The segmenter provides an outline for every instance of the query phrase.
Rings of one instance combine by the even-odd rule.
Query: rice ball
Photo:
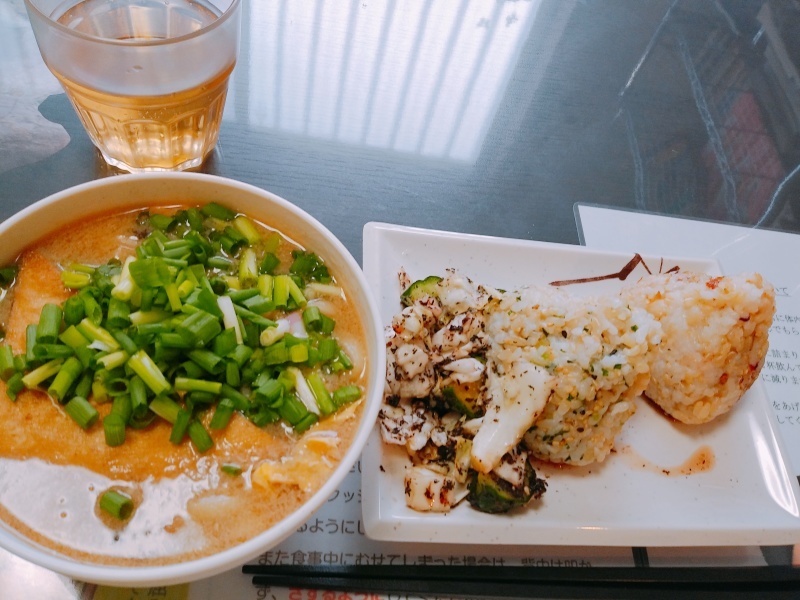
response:
[[[768,346],[768,333],[775,312],[774,287],[757,273],[728,276],[711,276],[691,271],[646,276],[635,285],[624,289],[622,295],[633,306],[644,308],[662,325],[662,340],[650,350],[650,379],[645,394],[668,414],[684,424],[700,424],[708,422],[730,410],[753,384],[763,366]]]

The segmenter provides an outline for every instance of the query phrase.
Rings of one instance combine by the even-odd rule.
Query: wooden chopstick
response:
[[[645,597],[649,600],[681,598],[762,598],[767,599],[800,598],[800,569],[787,566],[743,567],[594,567],[584,568],[562,567],[516,567],[412,566],[375,565],[363,566],[297,566],[245,565],[242,572],[253,576],[253,584],[260,586],[358,592],[481,597],[528,598],[532,597],[622,599]]]

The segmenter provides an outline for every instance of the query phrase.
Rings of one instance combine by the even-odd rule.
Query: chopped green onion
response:
[[[235,332],[237,344],[243,344],[243,336],[239,322],[235,310],[233,302],[229,296],[219,296],[216,300],[218,307],[222,314],[223,324],[225,329],[231,329]]]
[[[60,274],[62,282],[65,287],[72,289],[81,289],[91,284],[92,279],[90,274],[68,270],[64,270]]]
[[[248,285],[257,281],[258,275],[258,269],[256,253],[252,248],[245,248],[242,252],[239,262],[239,279],[243,285]]]
[[[361,389],[356,385],[346,385],[336,389],[332,395],[333,402],[338,408],[346,404],[353,402],[361,397]]]
[[[16,368],[14,358],[13,351],[10,346],[4,344],[0,346],[0,379],[7,381],[16,372]]]
[[[233,401],[227,398],[223,398],[217,405],[216,409],[209,424],[210,429],[224,429],[228,424],[232,416],[235,409]]]
[[[247,240],[251,244],[257,243],[261,238],[261,234],[253,222],[247,217],[243,215],[237,215],[233,221],[233,225]]]
[[[240,369],[235,361],[231,360],[226,360],[225,365],[225,383],[231,386],[239,386],[241,383],[241,373]]]
[[[37,330],[37,324],[30,324],[26,326],[26,352],[25,356],[27,363],[32,364],[36,361],[36,357],[34,353],[34,348],[36,344]]]
[[[246,396],[237,389],[230,385],[222,384],[220,392],[220,396],[224,399],[230,400],[238,411],[246,411],[250,406],[250,402]]]
[[[126,363],[129,357],[129,354],[123,350],[119,350],[101,357],[97,359],[97,362],[101,364],[105,368],[109,370],[122,366]]]
[[[288,367],[285,374],[293,381],[297,396],[309,412],[319,414],[320,410],[317,404],[316,398],[307,381],[302,372],[296,367]]]
[[[59,339],[62,343],[74,350],[80,347],[84,347],[88,345],[89,341],[74,325],[70,325],[60,334]]]
[[[353,366],[331,335],[335,322],[306,300],[324,294],[342,296],[322,261],[313,253],[294,250],[288,272],[278,273],[281,263],[278,254],[282,237],[275,231],[263,233],[257,223],[213,202],[201,209],[180,209],[174,216],[142,214],[138,222],[151,228],[132,256],[95,267],[77,264],[68,266],[61,276],[68,287],[80,290],[61,303],[43,306],[38,322],[25,328],[25,354],[15,355],[10,347],[0,344],[0,378],[6,379],[7,396],[13,400],[27,387],[46,389],[83,428],[100,418],[95,405],[113,400],[110,412],[102,421],[107,445],[123,444],[127,427],[141,428],[160,417],[173,424],[170,439],[179,444],[188,436],[199,453],[214,446],[209,429],[223,429],[238,410],[259,427],[282,419],[299,432],[362,394],[358,386],[344,386],[330,393],[321,373],[335,373]],[[308,334],[292,335],[285,313],[303,307],[302,324]],[[266,316],[283,312],[277,322]],[[9,282],[17,275],[15,270],[8,272]],[[198,416],[210,409],[209,420]]]
[[[288,305],[288,301],[290,296],[289,283],[292,279],[287,275],[276,275],[273,280],[273,302],[276,307],[284,308]]]
[[[264,349],[263,359],[265,364],[270,365],[275,365],[284,363],[289,361],[289,350],[284,342],[281,340]]]
[[[202,391],[211,393],[216,395],[220,394],[223,383],[198,379],[193,379],[181,377],[177,377],[174,381],[174,389],[177,391]]]
[[[128,365],[144,382],[156,395],[160,394],[171,389],[171,386],[163,374],[155,363],[144,350],[140,350],[128,359]]]
[[[38,343],[33,347],[34,356],[39,360],[47,360],[59,358],[65,359],[73,355],[74,355],[74,350],[68,346],[64,345],[43,343]]]
[[[105,381],[105,383],[108,395],[114,398],[117,396],[129,394],[129,380],[125,377],[117,377],[111,376],[110,371],[109,374]]]
[[[82,373],[84,368],[80,360],[73,356],[64,361],[48,389],[48,393],[60,402],[63,402],[70,388],[77,380]]]
[[[242,467],[236,464],[230,463],[226,463],[221,466],[221,470],[222,472],[232,476],[237,476],[241,475],[242,471]]]
[[[278,257],[272,252],[266,252],[263,257],[261,262],[259,266],[259,272],[263,274],[272,274],[276,268],[280,265],[280,261]]]
[[[180,444],[183,440],[186,434],[191,418],[191,413],[184,409],[179,409],[175,418],[169,440],[174,444]]]
[[[63,315],[65,324],[69,326],[75,325],[83,319],[85,315],[85,309],[83,299],[81,295],[73,295],[66,300],[63,306]]]
[[[144,415],[148,411],[147,394],[147,390],[146,385],[142,379],[137,376],[133,376],[129,381],[128,388],[129,388],[131,403],[131,407],[133,415],[140,417]]]
[[[138,351],[138,347],[134,340],[124,332],[120,330],[113,330],[111,333],[114,338],[118,343],[121,348],[130,355],[134,354]]]
[[[92,382],[92,396],[95,401],[100,404],[107,402],[110,398],[107,388],[104,381],[98,377],[95,377]]]
[[[338,361],[340,362],[344,369],[348,370],[353,368],[353,364],[349,357],[343,350],[339,350]]]
[[[336,358],[339,351],[338,342],[333,338],[322,338],[318,340],[317,348],[319,353],[318,360],[321,362],[327,362]]]
[[[172,313],[161,309],[154,309],[152,310],[141,310],[130,313],[129,317],[130,321],[133,325],[139,326],[162,323],[172,317]]]
[[[65,412],[83,429],[88,429],[99,419],[99,412],[84,398],[80,396],[74,396],[64,407]]]
[[[58,373],[64,360],[62,359],[53,359],[26,374],[22,379],[25,386],[29,389],[35,388],[48,379]]]
[[[293,426],[297,425],[306,415],[311,414],[300,400],[293,395],[287,395],[284,399],[283,403],[277,408],[281,418]]]
[[[322,314],[320,310],[317,306],[308,306],[303,310],[302,319],[307,330],[318,330],[317,326],[321,321]]]
[[[93,295],[85,292],[80,294],[80,298],[83,304],[85,317],[89,319],[94,325],[100,325],[103,318],[103,309]]]
[[[225,329],[216,336],[213,340],[212,350],[217,356],[224,357],[226,356],[235,350],[238,344],[236,338],[235,331],[232,329]]]
[[[76,384],[73,390],[73,395],[85,398],[89,397],[91,393],[93,379],[93,375],[89,372],[84,372]]]
[[[171,228],[174,222],[173,217],[161,214],[150,214],[149,217],[150,223],[155,227],[161,230],[165,231]]]
[[[300,421],[296,423],[293,427],[296,432],[301,433],[305,431],[318,422],[319,418],[316,414],[309,412]]]
[[[328,415],[332,413],[336,410],[336,406],[333,401],[331,395],[328,391],[319,373],[315,371],[308,374],[306,380],[314,395],[320,414],[324,415]]]
[[[224,360],[209,350],[201,349],[188,352],[188,358],[209,373],[214,374],[218,374],[223,372],[225,368]]]
[[[166,396],[161,395],[156,397],[149,403],[150,410],[167,421],[174,424],[177,418],[178,413],[182,408],[174,401]]]
[[[148,257],[129,262],[128,266],[131,277],[138,287],[143,290],[166,286],[171,280],[171,276],[170,269],[167,263],[163,258],[157,257]]]
[[[226,221],[230,221],[234,219],[237,213],[226,207],[215,202],[210,202],[200,209],[200,211],[205,216]]]
[[[124,443],[126,435],[126,424],[123,418],[120,414],[111,412],[103,418],[103,425],[105,441],[108,446],[113,447],[119,446]]]
[[[261,314],[271,311],[275,308],[271,298],[264,297],[260,293],[243,301],[241,304],[254,313]]]
[[[130,322],[130,315],[131,311],[128,303],[113,297],[109,299],[106,321],[107,326],[112,329],[120,329],[126,327]]]
[[[295,281],[290,277],[288,277],[288,289],[290,298],[294,301],[296,305],[301,307],[307,305],[307,300],[304,295],[302,291]]]
[[[108,490],[101,495],[99,501],[99,507],[104,511],[113,517],[120,520],[126,520],[132,515],[134,507],[133,500],[128,495],[116,490]]]
[[[121,394],[114,397],[112,407],[109,414],[118,414],[122,419],[126,426],[132,417],[133,411],[132,401],[129,394]]]
[[[119,344],[111,333],[104,328],[94,323],[87,317],[77,324],[76,328],[90,341],[93,346],[105,351],[118,350]]]
[[[111,291],[111,296],[118,299],[126,301],[130,300],[133,295],[136,286],[134,281],[130,274],[130,264],[135,260],[133,257],[129,257],[124,261],[118,281]]]
[[[213,440],[201,422],[197,420],[192,420],[189,424],[187,429],[189,437],[196,450],[200,453],[203,453],[209,450],[213,447]]]
[[[275,325],[275,322],[260,315],[240,305],[234,304],[235,313],[245,319],[260,327],[270,327]]]
[[[230,272],[233,268],[235,262],[225,256],[217,255],[208,258],[207,264],[210,268],[217,269],[224,272]]]
[[[297,275],[305,281],[316,281],[324,283],[330,283],[330,277],[328,269],[317,255],[313,253],[300,251],[293,251],[292,254],[294,259],[289,269],[290,273]]]
[[[60,332],[63,313],[62,309],[59,305],[51,303],[46,303],[42,308],[36,332],[36,339],[37,343],[51,344],[56,342]]]
[[[170,282],[165,286],[165,290],[171,310],[177,312],[181,310],[182,303],[181,300],[181,296],[178,285],[174,282]]]
[[[17,372],[9,378],[6,384],[6,394],[12,401],[16,401],[18,394],[25,389],[25,385],[23,381],[23,373]]]
[[[223,330],[217,317],[209,313],[202,310],[198,310],[184,319],[176,327],[176,331],[182,335],[185,339],[189,340],[196,346],[204,346]]]

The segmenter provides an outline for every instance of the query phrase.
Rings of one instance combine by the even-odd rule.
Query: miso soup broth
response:
[[[98,416],[85,430],[66,412],[64,399],[52,396],[53,377],[18,392],[15,401],[7,397],[7,383],[0,380],[0,518],[37,543],[77,559],[98,563],[135,566],[169,564],[209,555],[252,538],[295,510],[322,486],[346,452],[358,429],[366,388],[366,355],[363,326],[334,273],[315,279],[326,262],[322,255],[311,278],[288,271],[296,258],[315,252],[292,241],[292,232],[275,232],[268,224],[249,221],[256,229],[240,228],[247,240],[234,247],[220,241],[221,232],[234,223],[204,215],[202,228],[217,259],[206,271],[208,286],[184,284],[179,298],[177,281],[191,279],[177,252],[168,252],[170,260],[147,263],[175,284],[166,300],[157,285],[150,294],[135,277],[128,326],[110,327],[108,314],[100,325],[115,334],[122,330],[145,353],[164,355],[152,361],[163,371],[171,389],[146,388],[148,403],[163,395],[206,431],[213,445],[205,449],[170,419],[148,413],[124,429],[124,443],[109,446],[103,420],[117,408],[116,396],[131,396],[127,388],[115,389],[103,378],[114,372],[127,381],[140,375],[128,362],[132,349],[111,364],[116,348],[92,348],[92,365],[107,359],[110,369],[85,369],[95,384],[86,398]],[[183,218],[190,207],[176,205],[101,216],[78,223],[28,247],[18,259],[16,279],[0,300],[0,314],[7,344],[17,356],[31,352],[30,324],[38,324],[45,304],[61,306],[84,288],[65,286],[62,274],[87,272],[114,259],[108,276],[116,289],[126,264],[142,259],[141,245],[160,229],[146,215]],[[157,309],[169,315],[157,323],[163,331],[184,335],[192,349],[220,350],[211,367],[185,349],[156,347],[154,328],[133,323],[134,313],[150,315]],[[225,311],[208,336],[193,338],[181,328],[209,297],[223,307],[223,295],[237,302],[235,326]],[[120,490],[133,501],[133,514],[127,519],[116,518],[98,506],[101,495],[109,489]],[[295,300],[269,300],[266,283],[287,275],[302,293]],[[223,425],[213,421],[225,394],[241,401]],[[329,394],[327,408],[309,406],[309,391],[319,394],[320,380]],[[237,334],[236,349],[222,351],[217,337],[231,328]],[[178,225],[179,234],[165,230],[173,238],[191,230],[192,223]],[[206,394],[194,389],[197,381],[213,382]],[[257,275],[241,265],[255,255]],[[159,241],[156,253],[182,244]],[[290,401],[304,416],[287,412]],[[26,374],[48,358],[27,366]],[[214,303],[203,308],[215,314]],[[68,328],[65,315],[60,332]],[[265,303],[248,300],[258,295]]]

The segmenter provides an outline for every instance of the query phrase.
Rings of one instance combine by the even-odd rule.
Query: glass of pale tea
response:
[[[237,59],[241,22],[241,0],[24,0],[43,60],[62,85],[89,136],[108,164],[130,172],[173,171],[198,167],[217,143],[229,79]]]

